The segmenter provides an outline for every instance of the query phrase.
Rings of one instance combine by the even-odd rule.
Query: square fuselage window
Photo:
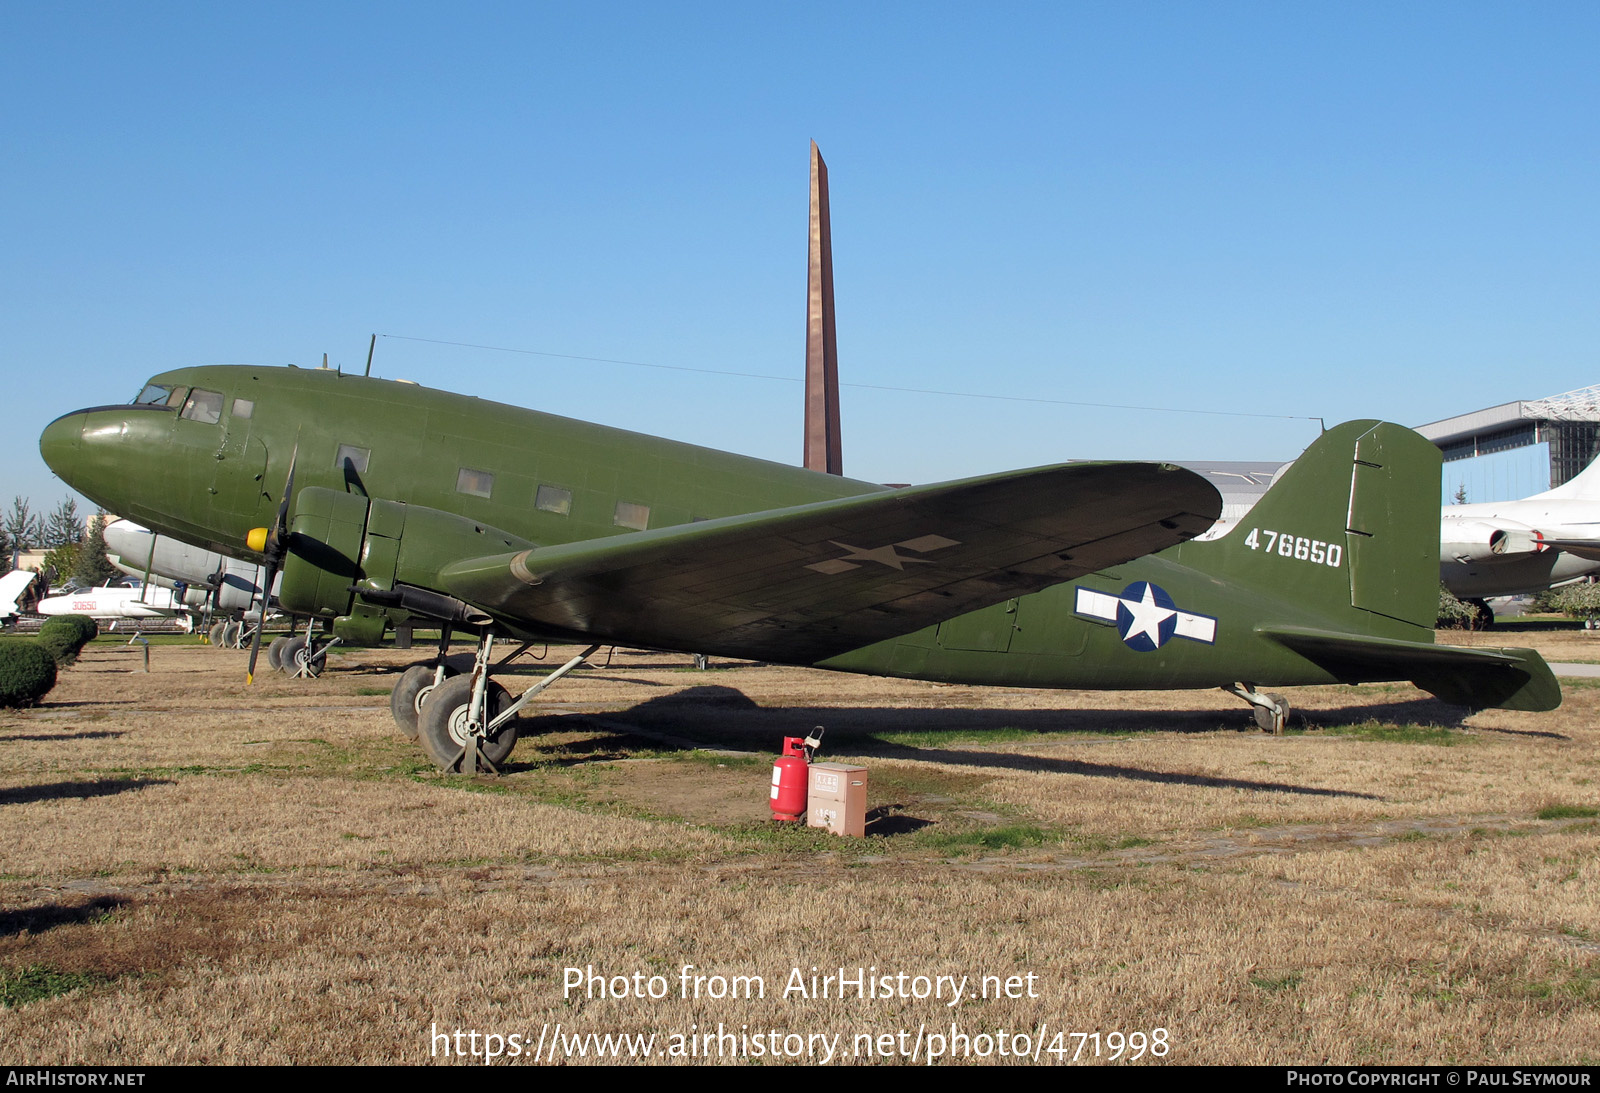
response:
[[[232,415],[234,419],[240,419],[245,420],[250,419],[253,415],[253,401],[241,398],[234,398],[233,405]]]
[[[492,492],[494,476],[488,472],[467,468],[461,468],[458,473],[457,492],[464,494],[485,498],[489,498]]]
[[[617,526],[638,530],[647,530],[650,512],[649,506],[620,500],[616,505],[613,523]]]
[[[537,490],[535,502],[537,510],[563,515],[570,515],[572,502],[572,492],[568,489],[547,485],[540,485]]]

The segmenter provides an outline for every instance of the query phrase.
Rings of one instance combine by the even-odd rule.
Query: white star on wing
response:
[[[1126,599],[1121,600],[1133,617],[1127,631],[1123,636],[1125,641],[1130,640],[1141,633],[1147,636],[1153,645],[1161,645],[1161,639],[1159,631],[1160,624],[1177,614],[1176,610],[1160,606],[1155,602],[1153,587],[1147,583],[1141,599],[1137,601]]]
[[[836,541],[829,540],[837,547],[853,552],[837,560],[851,562],[876,562],[897,570],[904,571],[904,563],[923,564],[932,564],[931,560],[901,557],[896,551],[896,544],[890,544],[879,548],[867,549]]]

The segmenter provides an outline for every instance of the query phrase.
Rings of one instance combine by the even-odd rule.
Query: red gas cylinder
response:
[[[804,738],[785,737],[782,756],[775,760],[771,779],[770,804],[773,819],[780,821],[799,821],[806,812],[808,796],[808,763]]]

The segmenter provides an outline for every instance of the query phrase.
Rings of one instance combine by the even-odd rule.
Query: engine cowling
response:
[[[533,543],[480,522],[434,509],[318,487],[307,487],[297,494],[278,600],[290,612],[335,620],[341,632],[382,634],[383,622],[396,623],[417,615],[442,621],[480,623],[489,617],[473,610],[432,589],[438,589],[437,574],[443,566],[462,559],[532,548]]]
[[[1539,534],[1536,530],[1514,522],[1474,520],[1453,520],[1446,518],[1441,539],[1441,561],[1446,563],[1481,564],[1503,558],[1532,553],[1543,549]]]

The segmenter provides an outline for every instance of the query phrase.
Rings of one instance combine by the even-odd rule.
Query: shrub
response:
[[[21,707],[34,705],[54,687],[57,674],[56,661],[50,652],[39,642],[24,638],[0,638],[0,707]]]
[[[1561,587],[1550,598],[1551,608],[1574,618],[1590,619],[1600,615],[1600,584],[1584,582]]]
[[[84,645],[98,635],[98,628],[92,619],[82,615],[54,616],[45,622],[39,632],[37,640],[54,658],[58,666],[67,666],[73,663]]]
[[[1479,622],[1477,614],[1473,606],[1458,599],[1441,583],[1440,589],[1439,606],[1436,627],[1440,629],[1476,629]]]

